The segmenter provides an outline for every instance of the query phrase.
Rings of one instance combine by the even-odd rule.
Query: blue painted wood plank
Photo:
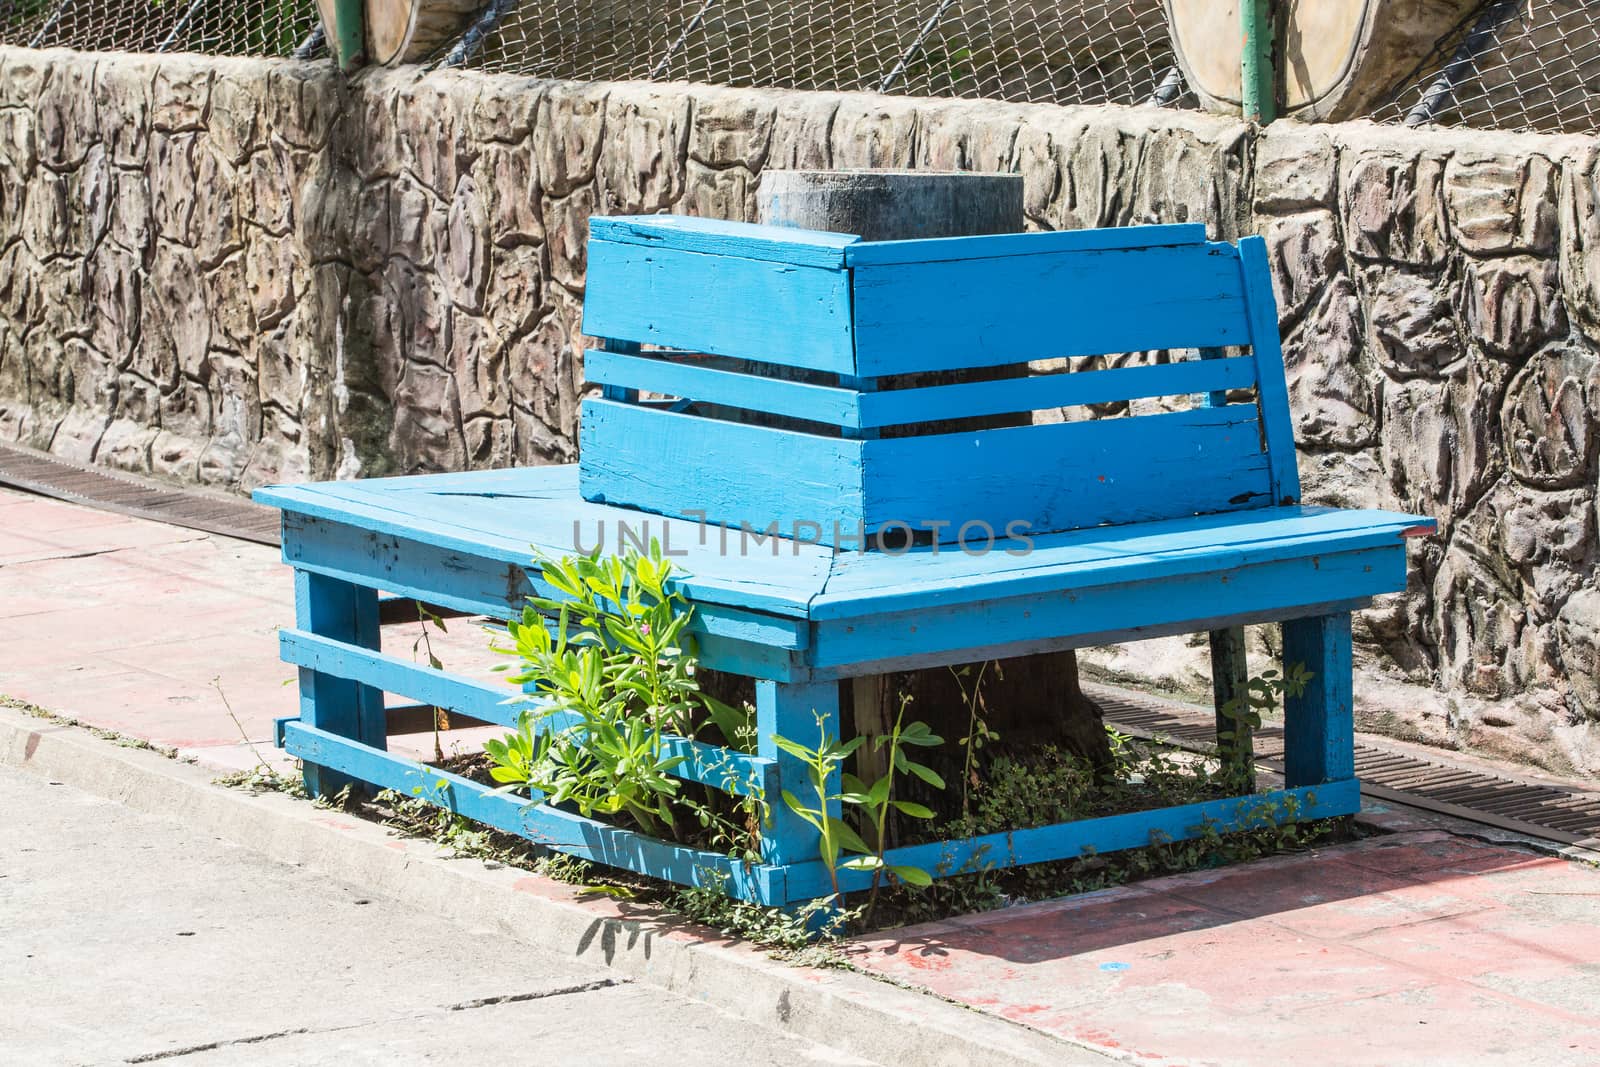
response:
[[[678,586],[694,600],[773,615],[802,616],[807,602],[824,585],[832,560],[831,550],[821,546],[790,542],[775,559],[768,548],[759,554],[725,550],[718,532],[693,521],[589,503],[578,497],[576,465],[519,472],[525,475],[554,474],[560,478],[525,478],[526,486],[500,478],[468,479],[447,475],[435,491],[409,477],[272,488],[258,492],[258,500],[310,517],[354,525],[381,537],[395,537],[436,546],[448,559],[485,558],[528,570],[535,550],[558,556],[590,551],[597,543],[610,554],[638,539],[658,538],[681,573]]]
[[[784,864],[809,861],[820,856],[820,835],[782,800],[782,791],[790,791],[806,808],[819,809],[823,807],[803,761],[779,748],[775,740],[779,737],[813,748],[822,746],[825,737],[839,738],[842,725],[837,682],[792,684],[758,681],[756,687],[758,754],[777,763],[777,789],[768,795],[769,821],[762,829],[762,854],[767,863]],[[839,775],[836,768],[824,784],[827,794],[839,792]],[[839,803],[834,801],[825,805],[832,816],[839,817]]]
[[[1153,397],[1176,396],[1253,386],[1256,363],[1246,356],[1214,361],[1184,361],[1171,364],[1127,367],[884,391],[862,395],[859,401],[861,425],[886,426],[1067,407]]]
[[[728,558],[742,558],[760,568],[768,560],[800,553],[799,542],[763,541],[753,544],[746,530],[763,531],[774,523],[778,535],[792,535],[803,522],[802,535],[814,532],[818,541],[837,523],[854,532],[862,518],[861,449],[868,443],[740,424],[590,399],[583,403],[580,441],[586,459],[579,484],[586,499],[674,515],[697,509],[712,523],[737,527],[739,534]],[[722,552],[722,534],[713,536]]]
[[[1001,659],[1168,637],[1187,636],[1220,628],[1279,622],[1308,615],[1361,611],[1372,605],[1371,596],[1240,612],[1224,612],[1201,619],[1187,619],[1171,622],[1142,624],[1121,629],[1061,636],[1042,629],[1031,634],[1001,633],[978,635],[979,644],[953,649],[947,645],[930,645],[928,649],[846,664],[811,668],[808,675],[812,681],[839,680],[861,676],[944,667],[986,660]],[[1027,610],[1027,603],[1019,600],[1011,603],[1020,610]]]
[[[279,631],[280,653],[284,662],[313,669],[330,677],[346,679],[507,728],[516,729],[520,714],[533,705],[521,690],[484,684],[458,674],[440,671],[388,654],[359,648],[297,630]],[[664,738],[665,755],[685,760],[672,773],[677,777],[698,782],[741,796],[761,791],[776,768],[772,760],[680,737]],[[553,713],[540,720],[563,729],[578,721],[568,713]]]
[[[588,374],[590,359],[597,356],[603,357],[608,354],[637,354],[641,347],[638,343],[601,338],[599,350],[591,350],[587,355],[585,361],[586,376],[592,381],[599,381]],[[607,399],[622,402],[633,403],[639,401],[639,389],[622,384],[602,382],[603,386],[602,395]]]
[[[1278,326],[1278,318],[1265,242],[1260,236],[1241,239],[1239,246],[1245,298],[1248,309],[1252,350],[1256,363],[1262,422],[1268,452],[1271,458],[1275,503],[1287,504],[1299,502],[1301,494],[1289,401]]]
[[[519,613],[527,595],[537,588],[522,568],[449,552],[426,544],[388,536],[380,539],[356,526],[311,518],[292,512],[285,515],[284,558],[296,567],[335,579],[375,587],[469,613],[504,618]],[[696,618],[691,625],[697,640],[701,662],[709,668],[760,677],[788,679],[796,676],[798,651],[785,647],[809,639],[808,627],[796,620],[738,612],[733,620],[720,617],[727,608],[697,602]]]
[[[675,845],[545,805],[491,792],[488,786],[309,727],[293,721],[285,725],[285,748],[291,755],[319,765],[335,768],[354,778],[424,800],[497,829],[521,835],[534,843],[596,862],[630,870],[683,885],[723,888],[737,898],[778,905],[786,900],[783,871],[764,865],[748,865],[722,854]]]
[[[856,374],[871,376],[1015,363],[1020,352],[1034,359],[1162,349],[1246,344],[1250,337],[1236,250],[1230,245],[1208,244],[1120,251],[1086,252],[854,268]]]
[[[916,526],[939,520],[948,522],[944,539],[955,541],[964,523],[985,523],[999,534],[1015,521],[1038,531],[1066,530],[1268,505],[1271,488],[1254,407],[1238,405],[1141,416],[864,442],[865,517],[869,530],[896,521]]]
[[[296,624],[302,629],[334,640],[376,649],[381,641],[376,590],[327,576],[295,570]],[[382,691],[302,666],[298,673],[301,717],[307,724],[381,749],[386,746],[387,726]],[[349,782],[309,762],[302,769],[307,790],[313,797],[333,795]]]
[[[1281,790],[1251,796],[1221,799],[1157,810],[1124,814],[946,842],[938,842],[892,849],[884,856],[890,864],[917,866],[938,877],[1111,852],[1147,846],[1153,843],[1194,839],[1210,828],[1223,833],[1291,822],[1353,814],[1360,808],[1360,784],[1354,778],[1312,787]],[[792,901],[831,894],[826,871],[818,863],[789,869],[786,888]],[[872,878],[868,872],[841,872],[841,882],[851,892],[869,887]]]
[[[1076,635],[1130,634],[1167,624],[1193,631],[1215,629],[1217,616],[1249,617],[1298,606],[1374,596],[1405,588],[1404,545],[1394,546],[1189,574],[1164,580],[1148,579],[1093,587],[1061,588],[1018,597],[987,597],[937,608],[922,606],[900,613],[883,612],[818,624],[807,662],[815,668],[829,669],[969,648],[977,639],[990,643],[1056,642],[1054,647],[1075,647],[1068,639]]]
[[[654,215],[646,216],[592,216],[589,221],[590,239],[805,266],[842,269],[845,251],[861,240],[855,235],[833,233],[686,216]]]
[[[590,240],[582,331],[587,335],[734,356],[803,368],[849,373],[854,365],[849,274],[839,270]]]
[[[739,556],[736,536],[725,551],[714,528],[700,546],[693,523],[682,523],[672,544],[688,546],[689,556],[674,561],[688,572],[681,587],[706,611],[726,600],[767,601],[786,613],[835,618],[912,607],[924,596],[929,604],[959,602],[983,595],[982,588],[993,583],[995,596],[1061,586],[1061,570],[1100,566],[1133,576],[1139,567],[1206,569],[1278,552],[1307,554],[1398,541],[1401,531],[1433,520],[1392,512],[1295,507],[1168,520],[1126,527],[1094,529],[1037,537],[1026,555],[1012,557],[999,550],[980,557],[946,549],[934,554],[922,549],[897,556],[811,549],[812,558]],[[479,509],[498,509],[504,530],[532,530],[549,544],[563,524],[570,539],[572,514],[580,514],[586,531],[619,515],[637,519],[639,513],[572,500],[575,467],[521,470],[513,484],[497,471],[273,488],[257,494],[300,515],[317,514],[372,527],[372,533],[346,528],[342,550],[360,561],[352,570],[378,585],[393,570],[393,552],[376,550],[373,537],[427,538],[445,547],[423,569],[474,600],[449,606],[501,616],[508,577],[505,565],[461,590],[458,571],[469,552],[526,563],[531,550],[511,533],[481,533],[470,528],[494,525],[473,517]],[[417,495],[439,497],[469,525],[437,528],[403,514],[408,500]],[[510,495],[490,498],[426,492],[433,477],[466,492],[494,485]],[[1211,552],[1238,547],[1246,554],[1208,560]],[[301,543],[300,526],[314,520],[295,517],[290,537]],[[326,525],[305,532],[313,541],[327,531]],[[803,573],[785,569],[798,562],[811,567]],[[349,491],[351,500],[328,495],[336,491]],[[791,634],[803,641],[802,623]]]
[[[947,546],[920,547],[901,554],[857,553],[839,555],[826,590],[812,601],[810,616],[818,620],[847,619],[894,611],[909,611],[1026,594],[1046,594],[1096,586],[1216,572],[1249,565],[1402,545],[1402,532],[1417,517],[1394,513],[1294,506],[1089,529],[1037,537],[1022,551],[998,542],[995,550],[983,554],[980,543],[965,551]]]
[[[1354,776],[1351,619],[1347,612],[1293,620],[1283,624],[1282,661],[1286,668],[1299,663],[1314,675],[1301,697],[1285,697],[1285,778],[1287,785],[1306,786]]]
[[[1203,223],[1180,223],[1012,234],[854,243],[845,248],[845,262],[851,267],[1072,252],[1203,244],[1207,238]]]
[[[423,706],[437,706],[510,729],[516,729],[521,712],[537,705],[520,690],[482,684],[467,677],[433,669],[388,654],[363,649],[299,631],[280,631],[280,655],[286,663],[310,668],[332,677],[347,679],[422,702]],[[776,765],[770,760],[685,738],[668,736],[664,740],[665,755],[684,759],[672,774],[740,795],[760,792]],[[571,714],[558,712],[545,715],[539,721],[563,729],[579,721]]]
[[[690,399],[839,426],[860,426],[859,401],[861,394],[853,390],[768,377],[757,373],[742,373],[699,364],[680,356],[621,356],[593,350],[586,355],[585,371],[588,381],[609,386],[625,386]]]
[[[279,631],[280,656],[284,662],[361,684],[505,727],[515,727],[518,709],[507,703],[522,697],[520,689],[506,684],[489,685],[452,672],[436,670],[381,651],[359,647],[328,637],[292,629]]]

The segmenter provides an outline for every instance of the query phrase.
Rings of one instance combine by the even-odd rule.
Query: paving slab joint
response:
[[[0,763],[69,785],[222,838],[475,929],[487,927],[530,944],[609,968],[622,976],[708,1003],[740,1018],[877,1062],[928,1065],[1052,1065],[1109,1063],[1126,1057],[1056,1038],[920,991],[913,991],[854,971],[805,968],[776,961],[748,945],[730,942],[661,910],[610,901],[579,900],[579,890],[516,869],[451,857],[427,841],[397,837],[379,824],[277,794],[250,794],[214,784],[214,769],[96,738],[84,730],[0,705]]]

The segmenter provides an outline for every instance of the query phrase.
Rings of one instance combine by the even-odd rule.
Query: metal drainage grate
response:
[[[275,546],[281,541],[278,510],[197,488],[180,488],[130,474],[88,467],[18,446],[0,443],[0,485],[121,514]]]
[[[1355,746],[1355,766],[1364,794],[1378,800],[1404,804],[1559,843],[1600,848],[1600,792],[1510,778],[1379,748],[1358,741]],[[1215,744],[1214,718],[1210,710],[1154,699],[1111,687],[1084,684],[1085,691],[1100,705],[1107,722],[1137,736],[1165,739],[1183,748],[1202,749]],[[1257,763],[1282,773],[1283,733],[1281,727],[1264,727],[1255,734]]]

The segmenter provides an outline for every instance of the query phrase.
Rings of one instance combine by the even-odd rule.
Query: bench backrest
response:
[[[775,423],[791,434],[773,454],[804,461],[802,435],[859,443],[860,508],[868,526],[933,513],[995,521],[1033,500],[1035,529],[1066,529],[1296,502],[1299,488],[1274,300],[1263,241],[1210,242],[1199,224],[870,243],[845,235],[658,216],[592,220],[584,330],[608,350],[588,354],[587,377],[606,386],[606,398],[586,406],[584,449],[612,447],[603,431],[592,438],[586,427],[626,418],[611,408],[643,404],[639,390],[685,399],[703,423],[742,424],[726,439],[728,448],[749,448],[751,422]],[[908,387],[892,378],[1126,353],[1196,349],[1173,362]],[[1066,421],[949,432],[949,420],[1065,409]],[[1099,418],[1087,406],[1184,397],[1187,408]]]

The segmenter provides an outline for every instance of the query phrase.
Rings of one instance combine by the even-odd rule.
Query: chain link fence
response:
[[[662,79],[820,90],[867,90],[919,96],[953,96],[1067,104],[1148,102],[1175,65],[1160,0],[1108,0],[1056,3],[1021,0],[916,0],[882,4],[864,0],[811,0],[801,4],[770,0],[655,0],[651,3],[583,0],[551,5],[528,0],[507,16],[475,62],[482,68],[563,78]]]
[[[445,48],[435,57],[485,70],[576,80],[685,80],[735,86],[876,91],[915,96],[964,97],[1063,104],[1195,104],[1178,73],[1160,0],[801,0],[484,0],[494,13],[469,35],[470,47]],[[1600,0],[1487,0],[1454,29],[1372,115],[1381,121],[1573,132],[1600,131]],[[313,36],[318,20],[313,0],[0,0],[0,43],[41,47],[246,55],[326,54]]]
[[[1379,121],[1432,122],[1476,127],[1554,132],[1589,132],[1600,130],[1600,4],[1592,0],[1492,0],[1478,8],[1456,32],[1446,37],[1413,78],[1372,116]]]
[[[93,51],[160,52],[195,52],[224,55],[282,56],[290,54],[309,37],[319,21],[314,0],[0,0],[0,44],[43,48],[64,47]]]

